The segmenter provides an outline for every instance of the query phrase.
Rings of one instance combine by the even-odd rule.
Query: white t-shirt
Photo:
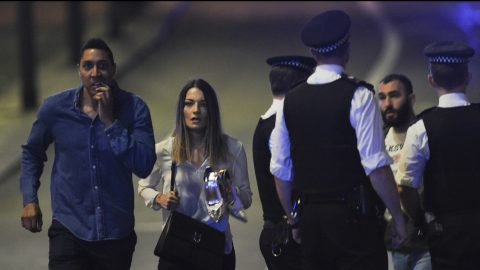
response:
[[[398,164],[400,159],[401,153],[405,140],[406,136],[406,132],[398,133],[391,127],[388,132],[385,138],[385,144],[386,150],[390,157],[392,158],[393,162],[390,166],[394,175],[398,169]],[[388,209],[386,209],[384,216],[387,221],[391,221],[392,217]]]
[[[385,138],[385,144],[386,150],[390,157],[392,158],[393,162],[391,165],[391,168],[394,175],[395,175],[398,169],[398,163],[400,159],[401,150],[402,150],[405,141],[406,135],[406,131],[401,133],[399,133],[395,132],[394,128],[392,126],[388,131],[388,132]],[[398,181],[397,184],[399,184]]]

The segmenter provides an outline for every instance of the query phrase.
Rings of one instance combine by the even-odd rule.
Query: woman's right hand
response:
[[[155,199],[156,203],[159,205],[163,208],[169,210],[173,209],[173,210],[178,206],[179,202],[179,197],[177,197],[177,195],[175,191],[171,191],[165,194],[158,194]]]

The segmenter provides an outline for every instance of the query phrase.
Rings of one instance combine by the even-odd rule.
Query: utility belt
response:
[[[462,213],[456,213],[438,214],[436,215],[432,212],[425,212],[425,221],[427,225],[428,238],[442,233],[445,227],[455,227],[476,226],[480,225],[480,210],[473,210],[468,212]]]
[[[284,220],[283,220],[276,222],[269,220],[264,220],[264,223],[263,228],[266,229],[277,229],[281,227],[282,227],[285,222]]]
[[[271,248],[271,252],[274,257],[278,257],[284,253],[287,247],[291,241],[293,241],[290,228],[287,222],[287,217],[283,216],[281,221],[276,222],[269,220],[264,220],[264,229],[268,229],[273,231],[269,244]]]
[[[446,225],[446,226],[459,225],[479,224],[480,222],[480,211],[476,210],[478,211],[472,211],[467,213],[457,214],[447,214],[439,215],[438,218],[439,222],[440,222]]]
[[[378,196],[370,185],[361,184],[348,190],[336,192],[324,193],[302,193],[301,196],[302,203],[305,205],[312,204],[347,204],[355,212],[364,216],[383,216],[385,208]]]

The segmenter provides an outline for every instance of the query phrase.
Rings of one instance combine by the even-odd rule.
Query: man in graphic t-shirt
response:
[[[398,168],[398,164],[408,128],[415,119],[415,114],[413,108],[415,97],[411,82],[406,76],[399,74],[390,74],[380,81],[378,99],[383,118],[386,128],[385,146],[387,151],[394,161],[391,165],[392,170],[395,175]],[[427,270],[431,269],[431,262],[427,244],[424,237],[425,232],[421,231],[415,223],[420,221],[415,221],[405,215],[405,219],[407,223],[407,239],[403,244],[396,248],[392,247],[391,242],[391,232],[390,228],[386,230],[385,238],[387,249],[391,251],[393,265],[395,270]],[[389,227],[391,226],[391,214],[387,211],[385,215]],[[399,192],[401,187],[399,186]]]

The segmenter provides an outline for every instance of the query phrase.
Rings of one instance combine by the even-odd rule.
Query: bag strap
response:
[[[174,191],[175,180],[176,174],[176,163],[173,159],[172,161],[171,170],[171,182],[170,191]]]
[[[176,163],[173,159],[172,161],[171,168],[171,182],[170,191],[174,191],[175,182],[176,172]],[[170,220],[172,216],[172,214],[170,214],[168,218],[168,220]],[[170,206],[169,208],[168,206],[167,210],[171,210]]]

